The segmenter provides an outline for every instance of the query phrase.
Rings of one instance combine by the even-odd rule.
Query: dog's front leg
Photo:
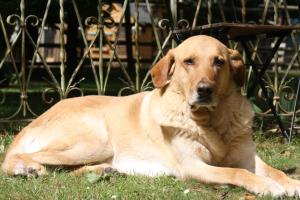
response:
[[[279,197],[284,195],[285,191],[283,187],[275,181],[270,178],[254,175],[256,174],[252,173],[245,169],[236,168],[218,167],[212,166],[200,161],[195,163],[190,164],[190,166],[185,169],[185,174],[189,177],[194,178],[202,182],[208,183],[219,184],[229,184],[243,187],[250,191],[255,193],[259,195],[264,195],[269,194],[275,197]]]
[[[295,196],[300,197],[300,181],[289,178],[285,173],[270,166],[263,161],[262,160],[257,154],[255,157],[255,173],[258,175],[268,177],[274,180],[283,186],[288,196]]]
[[[111,173],[113,172],[117,172],[117,170],[113,169],[111,165],[110,164],[102,163],[104,164],[93,165],[89,165],[81,167],[80,168],[75,170],[71,172],[71,174],[76,175],[82,175],[86,173],[93,172],[100,175],[105,174]]]

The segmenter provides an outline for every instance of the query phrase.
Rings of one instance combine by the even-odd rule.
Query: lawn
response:
[[[82,177],[76,177],[68,174],[68,172],[60,169],[55,169],[46,177],[35,178],[13,177],[9,177],[0,172],[0,199],[35,199],[41,199],[46,200],[51,199],[57,199],[61,200],[68,199],[146,199],[248,199],[273,199],[270,197],[256,197],[241,188],[230,186],[208,185],[202,184],[194,180],[181,181],[171,177],[164,176],[155,178],[151,178],[140,176],[127,176],[120,174],[115,174],[103,176],[99,176],[95,174],[88,174]],[[279,169],[289,172],[292,177],[300,179],[300,150],[300,138],[295,138],[292,145],[288,145],[282,140],[280,136],[267,136],[257,133],[255,137],[257,144],[258,151],[265,161]],[[13,137],[3,133],[0,137],[0,163],[3,159],[5,150],[11,141]]]

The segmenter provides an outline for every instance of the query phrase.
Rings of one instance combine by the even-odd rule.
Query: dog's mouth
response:
[[[215,105],[211,104],[204,104],[206,105],[202,104],[192,104],[194,105],[189,105],[192,112],[196,112],[201,108],[206,108],[211,111],[215,109],[216,107]]]
[[[194,105],[190,105],[190,108],[192,112],[196,112],[201,106],[201,105],[196,104]]]
[[[207,108],[205,109],[212,110],[216,108],[217,102],[216,98],[214,96],[213,89],[210,88],[212,87],[199,87],[197,90],[193,91],[188,101],[188,103],[192,112],[195,112],[202,108]]]
[[[190,100],[189,103],[190,108],[192,112],[196,112],[201,108],[207,108],[209,110],[214,110],[216,108],[216,104],[211,97],[209,98],[198,98],[194,100]]]

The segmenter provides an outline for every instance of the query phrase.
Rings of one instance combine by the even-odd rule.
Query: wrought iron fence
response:
[[[108,89],[110,85],[118,85],[116,94],[120,95],[138,92],[151,89],[151,83],[149,69],[163,56],[167,49],[177,46],[172,34],[172,30],[217,22],[232,22],[270,24],[281,24],[296,25],[300,23],[300,18],[297,14],[298,8],[295,2],[288,4],[286,0],[278,0],[252,1],[258,4],[249,8],[250,1],[243,0],[239,1],[186,0],[152,1],[127,0],[116,2],[97,0],[84,1],[76,0],[46,0],[39,4],[39,14],[30,13],[31,8],[28,1],[19,0],[19,7],[16,12],[9,10],[4,12],[4,2],[0,14],[0,103],[0,122],[33,118],[57,101],[73,96],[73,92],[82,95],[93,93],[101,95],[112,94]],[[291,116],[295,97],[293,77],[299,76],[300,57],[299,50],[300,34],[294,31],[277,53],[272,63],[272,70],[267,71],[265,78],[269,91],[273,96],[273,102],[280,115]],[[274,41],[265,42],[258,40],[252,42],[253,58],[261,61],[265,52]],[[270,115],[270,109],[264,108],[261,92],[257,88],[257,95],[253,101],[258,114],[264,116]],[[82,4],[90,4],[94,7],[93,11],[82,14]],[[248,80],[243,88],[245,92],[252,77],[252,69],[249,65]],[[66,37],[72,29],[75,23],[76,38]],[[36,90],[38,91],[35,97],[41,100],[32,100],[30,96],[31,92]],[[73,49],[73,57],[69,51],[75,41],[80,41]],[[17,103],[15,110],[8,109],[13,101]],[[147,29],[147,42],[144,41],[143,29]],[[239,49],[239,44],[231,42],[230,47]],[[56,42],[47,42],[47,37],[56,38]],[[93,92],[85,89],[86,86],[94,88]],[[43,107],[37,111],[35,103]],[[73,18],[69,21],[70,13],[73,13]],[[147,19],[146,26],[143,21],[143,17]],[[88,78],[89,85],[84,85]],[[53,57],[48,57],[50,52]],[[295,110],[299,113],[300,109]]]

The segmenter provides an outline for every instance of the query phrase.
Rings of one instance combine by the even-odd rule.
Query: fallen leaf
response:
[[[190,189],[187,189],[183,191],[184,194],[188,194],[190,191]]]
[[[88,182],[93,183],[91,184],[95,183],[101,179],[101,176],[94,173],[88,173],[86,176]]]

